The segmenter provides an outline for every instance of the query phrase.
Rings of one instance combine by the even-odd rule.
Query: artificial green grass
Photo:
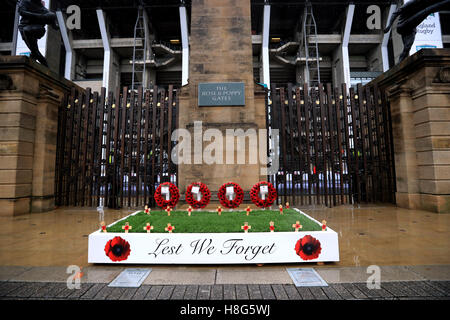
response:
[[[229,211],[225,209],[220,217],[217,212],[201,211],[193,211],[189,217],[187,211],[172,211],[169,217],[165,211],[151,211],[151,215],[148,215],[143,211],[118,222],[107,228],[107,232],[123,232],[122,227],[127,221],[131,227],[130,233],[145,233],[144,227],[149,222],[154,228],[151,233],[166,233],[165,229],[170,222],[175,228],[172,233],[219,233],[244,232],[241,228],[246,221],[251,227],[250,232],[269,232],[269,225],[270,221],[274,221],[275,232],[295,231],[291,226],[298,221],[304,227],[298,231],[321,231],[321,226],[306,216],[292,209],[284,209],[282,216],[278,210],[253,210],[248,217],[245,211]]]

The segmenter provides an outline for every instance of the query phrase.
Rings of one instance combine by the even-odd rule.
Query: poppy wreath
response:
[[[211,193],[209,189],[204,183],[199,182],[195,182],[193,183],[187,187],[185,197],[186,202],[194,208],[197,209],[201,208],[205,208],[209,203],[211,198]],[[202,193],[202,197],[200,201],[197,201],[194,197],[191,191],[194,186],[198,186],[201,193]]]
[[[169,206],[172,208],[174,208],[178,202],[180,197],[179,191],[177,187],[173,184],[169,182],[166,182],[159,185],[154,194],[154,198],[157,204],[157,205],[163,209],[167,208]],[[170,194],[170,198],[169,200],[165,200],[161,193],[161,187],[164,186],[168,186],[169,188]]]
[[[295,247],[296,254],[300,256],[302,260],[312,260],[318,258],[321,252],[321,245],[319,241],[315,238],[309,235],[307,235],[298,240]]]
[[[227,208],[235,208],[239,206],[242,202],[244,197],[244,194],[242,188],[236,183],[232,182],[228,182],[228,183],[223,184],[220,188],[218,192],[218,197],[221,204],[223,206]],[[234,187],[235,196],[234,199],[230,201],[226,196],[226,188],[232,186]]]
[[[122,261],[127,259],[131,251],[130,249],[130,245],[127,241],[122,238],[118,236],[117,236],[107,242],[104,249],[106,255],[113,261]]]
[[[277,193],[276,190],[270,182],[262,181],[253,186],[250,192],[250,197],[252,202],[258,207],[267,207],[271,206],[277,197]],[[268,194],[267,194],[265,199],[264,200],[259,197],[259,192],[261,184],[262,185],[267,185],[268,187]]]

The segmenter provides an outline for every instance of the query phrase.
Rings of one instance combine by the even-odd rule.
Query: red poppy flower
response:
[[[275,227],[273,226],[269,226],[269,229],[272,231],[276,230],[275,229]]]
[[[220,188],[218,192],[218,197],[221,204],[223,206],[227,208],[235,208],[239,206],[242,202],[244,198],[244,193],[242,188],[236,183],[232,182],[228,182],[228,183],[223,184]],[[227,199],[226,194],[226,188],[232,186],[233,186],[235,194],[235,198],[232,200]]]
[[[302,260],[312,260],[318,258],[321,252],[321,245],[319,241],[315,238],[309,235],[307,235],[298,240],[295,247],[296,254],[300,256]]]
[[[256,206],[261,207],[270,207],[276,199],[277,198],[277,194],[276,190],[270,182],[262,181],[253,186],[250,192],[250,196],[251,200]],[[261,185],[267,186],[269,191],[264,200],[261,199],[259,195]]]
[[[125,240],[118,236],[117,236],[107,242],[105,246],[104,250],[107,256],[113,261],[119,261],[126,260],[131,252],[129,243]]]
[[[155,191],[154,196],[155,201],[158,206],[164,209],[168,207],[174,208],[178,202],[180,196],[178,188],[173,184],[169,182],[165,182],[165,183],[160,184]],[[161,194],[161,190],[162,186],[169,186],[170,198],[169,200],[165,200]]]
[[[186,191],[185,198],[186,202],[194,208],[198,209],[201,208],[205,208],[208,204],[210,201],[211,195],[210,191],[206,185],[200,182],[195,182],[188,186]],[[191,191],[194,186],[198,186],[200,191],[202,194],[202,199],[201,197],[200,201],[195,200]]]

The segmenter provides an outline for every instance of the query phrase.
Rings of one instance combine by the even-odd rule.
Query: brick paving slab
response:
[[[403,286],[397,284],[393,282],[387,282],[385,283],[381,283],[381,287],[391,293],[393,296],[398,297],[404,297],[408,296],[407,292],[404,290]]]
[[[200,285],[198,290],[198,294],[197,299],[200,300],[208,300],[210,299],[211,291],[211,286],[209,285]]]
[[[238,283],[235,287],[236,292],[236,296],[237,300],[249,300],[249,296],[248,289],[247,285],[239,284]]]
[[[80,285],[80,289],[69,289],[66,283],[64,289],[55,296],[58,297],[64,296],[68,299],[78,299],[82,296],[90,289],[95,285],[92,283],[81,283]]]
[[[30,282],[32,283],[28,283],[16,292],[13,292],[13,293],[15,297],[24,298],[30,298],[46,285],[48,283],[42,282]]]
[[[357,288],[354,284],[350,283],[344,283],[343,286],[352,294],[354,298],[359,299],[367,299],[367,296]]]
[[[163,287],[158,297],[156,298],[159,300],[168,300],[170,299],[172,294],[175,287],[174,285],[166,285],[168,286],[163,286]]]
[[[173,300],[182,300],[185,294],[186,289],[186,285],[176,285],[173,291],[171,298]]]
[[[44,298],[48,296],[48,295],[52,290],[52,288],[54,283],[43,283],[42,282],[43,286],[33,293],[30,297],[31,298]]]
[[[236,295],[235,286],[232,284],[224,284],[224,300],[236,300]]]
[[[213,285],[211,291],[211,300],[223,300],[223,285],[219,285],[221,284],[217,285]]]
[[[289,298],[285,290],[284,291],[283,285],[279,284],[275,284],[271,286],[273,287],[272,288],[274,293],[277,300],[289,300]]]
[[[323,287],[321,288],[326,295],[330,300],[342,300],[343,298],[339,295],[335,289],[329,286],[330,287]]]
[[[186,291],[184,297],[185,300],[194,300],[197,298],[198,286],[199,285],[188,285],[186,289]]]
[[[438,291],[443,293],[443,295],[450,295],[450,282],[444,281],[431,281],[429,282],[434,288],[438,289]]]
[[[341,284],[329,284],[329,286],[335,290],[344,300],[351,300],[355,299],[351,293]]]
[[[272,285],[262,284],[261,283],[260,288],[261,294],[263,299],[266,300],[275,300],[276,298],[271,286]]]
[[[355,283],[354,285],[369,298],[383,298],[392,297],[393,295],[380,286],[380,289],[370,289],[367,287],[367,283]]]
[[[409,282],[408,284],[409,288],[413,290],[418,297],[429,297],[433,296],[435,290],[434,289],[434,288],[428,285],[424,282],[420,281],[416,281],[412,282]]]
[[[0,283],[0,296],[4,296],[2,297],[8,296],[9,293],[19,289],[21,287],[25,285],[27,283],[21,282],[15,282],[3,281],[1,282]]]
[[[142,285],[142,286],[138,288],[135,294],[133,295],[132,300],[144,300],[144,299],[151,287],[150,285]]]
[[[122,295],[119,298],[119,300],[131,300],[138,290],[138,288],[124,288]]]
[[[254,300],[261,300],[262,298],[262,297],[259,285],[255,284],[250,284],[249,286],[248,284],[249,298],[249,299]]]
[[[81,297],[81,299],[92,299],[99,293],[101,289],[102,289],[107,285],[104,283],[96,283],[98,284],[93,284]],[[78,290],[74,290],[75,295],[77,293],[76,291]]]
[[[42,297],[49,298],[54,298],[58,296],[59,294],[60,293],[67,288],[67,284],[65,283],[50,283],[50,284],[46,293],[42,295],[44,296]],[[80,285],[80,290],[81,288],[81,283]]]
[[[315,299],[314,296],[309,289],[310,288],[304,287],[297,287],[297,290],[300,295],[301,296],[303,300],[313,300]]]
[[[328,296],[325,294],[321,287],[313,287],[309,288],[311,292],[315,298],[315,299],[320,300],[329,300]]]
[[[155,300],[157,299],[159,295],[162,290],[163,286],[161,285],[152,285],[146,296],[145,295],[145,300]]]
[[[119,300],[120,298],[123,294],[126,288],[120,287],[113,287],[108,297],[108,300]]]
[[[295,286],[295,285],[290,284],[286,284],[285,283],[284,288],[288,296],[289,300],[300,300],[302,299],[300,295]]]
[[[106,283],[105,286],[95,295],[93,299],[96,300],[106,300],[113,292],[116,288],[112,287],[108,287]]]

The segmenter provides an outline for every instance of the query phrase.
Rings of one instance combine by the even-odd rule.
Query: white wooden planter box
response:
[[[240,264],[326,262],[334,262],[339,261],[338,233],[327,227],[326,231],[273,232],[221,233],[104,233],[99,230],[89,235],[88,258],[88,263],[137,264]],[[297,253],[295,248],[298,241],[307,236],[313,237],[320,242],[320,252],[317,258],[304,260]],[[121,243],[127,242],[126,246],[128,255],[124,254],[121,261],[114,261],[105,253],[105,247],[109,241],[119,236]],[[320,223],[299,210],[295,209],[320,225]]]

